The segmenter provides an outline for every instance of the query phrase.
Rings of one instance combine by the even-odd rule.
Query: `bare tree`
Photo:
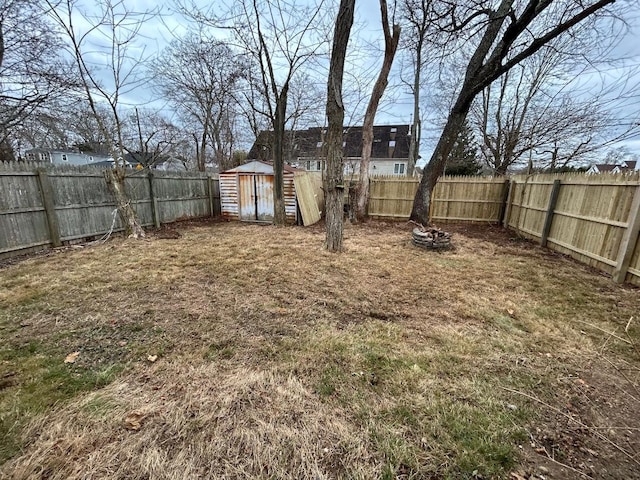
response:
[[[407,176],[413,176],[418,157],[421,138],[421,125],[420,96],[423,78],[422,74],[428,52],[424,52],[429,42],[429,33],[438,19],[434,18],[433,0],[403,0],[401,9],[403,22],[407,31],[403,38],[403,48],[410,56],[412,75],[412,82],[407,82],[413,97],[413,121],[411,127],[411,136],[407,169]]]
[[[369,167],[373,141],[373,128],[378,106],[388,84],[388,78],[399,42],[401,29],[400,25],[395,23],[390,27],[389,22],[387,0],[380,0],[380,6],[385,46],[383,62],[380,72],[374,86],[366,111],[363,124],[363,131],[362,152],[359,170],[359,178],[356,189],[357,195],[355,210],[355,218],[360,221],[366,216],[366,211],[369,199]]]
[[[13,148],[11,141],[26,119],[33,115],[40,114],[45,106],[73,86],[69,65],[59,55],[61,43],[47,18],[43,16],[38,4],[28,0],[0,0],[0,160],[13,158]]]
[[[44,0],[48,8],[48,13],[62,31],[68,42],[68,49],[74,60],[85,98],[101,133],[110,143],[110,151],[115,163],[114,168],[104,173],[116,200],[119,213],[128,234],[134,238],[144,237],[145,233],[132,206],[125,188],[125,153],[123,135],[123,124],[120,108],[122,97],[133,92],[144,83],[145,79],[140,77],[140,67],[145,59],[144,48],[136,44],[142,25],[155,15],[156,11],[136,12],[129,9],[124,0],[100,0],[92,14],[82,11],[76,0]],[[97,54],[107,66],[108,72],[107,80],[102,78],[101,72],[88,60]],[[111,132],[99,110],[101,104],[106,105],[116,131]],[[94,46],[89,46],[93,36],[107,41],[108,45],[105,51],[96,51]],[[74,23],[79,14],[89,27],[83,31]]]
[[[157,111],[149,109],[140,109],[136,107],[134,112],[127,116],[123,128],[123,134],[124,148],[128,155],[128,159],[137,162],[145,168],[153,168],[167,161],[175,161],[186,169],[192,166],[189,160],[190,154],[185,159],[182,154],[190,145],[190,139],[182,127],[177,125]]]
[[[468,31],[468,36],[462,39],[468,41],[477,41],[475,49],[466,66],[465,74],[441,135],[429,162],[426,167],[414,200],[411,219],[424,223],[428,222],[430,196],[438,178],[442,173],[454,142],[476,96],[495,80],[569,30],[612,4],[615,0],[593,0],[584,2],[573,0],[528,0],[524,3],[513,0],[501,0],[494,9],[489,1],[479,1],[472,4],[458,5],[452,2],[450,20],[443,29],[453,32],[457,35]]]
[[[343,214],[344,192],[343,165],[343,139],[344,105],[342,97],[342,86],[346,53],[354,17],[355,0],[341,0],[336,20],[327,86],[327,106],[326,111],[328,123],[326,147],[327,155],[327,174],[325,178],[326,204],[326,237],[325,246],[329,251],[338,252],[342,250],[343,238]]]
[[[561,169],[619,138],[625,129],[612,129],[616,116],[608,104],[611,96],[619,96],[620,91],[611,92],[611,82],[598,88],[593,78],[582,86],[580,78],[589,77],[589,70],[612,66],[606,54],[616,39],[609,31],[604,39],[590,28],[576,28],[572,35],[558,39],[500,77],[496,82],[484,89],[474,103],[470,113],[470,121],[476,128],[482,141],[481,150],[483,159],[492,172],[501,175],[514,165],[523,164],[528,158],[530,171],[535,168]],[[584,57],[588,65],[580,70],[574,58],[575,51],[585,51]],[[628,72],[617,79],[615,83],[633,86]]]
[[[273,156],[274,172],[274,224],[281,225],[285,223],[284,184],[284,157],[285,129],[290,86],[295,75],[303,65],[315,58],[327,41],[323,31],[326,14],[323,0],[315,2],[303,2],[299,0],[239,0],[221,15],[219,5],[203,12],[192,2],[188,8],[182,3],[182,10],[201,24],[233,32],[230,40],[238,51],[252,59],[256,74],[254,78],[260,100],[251,106],[268,119],[273,130],[271,151]]]
[[[244,68],[242,60],[223,42],[203,34],[190,33],[184,37],[174,40],[154,65],[154,71],[160,93],[185,115],[193,119],[200,127],[197,164],[199,170],[204,171],[205,167],[207,143],[212,146],[217,165],[224,167],[225,157],[230,157],[234,142],[233,119],[236,113],[235,99],[233,93],[238,87]]]

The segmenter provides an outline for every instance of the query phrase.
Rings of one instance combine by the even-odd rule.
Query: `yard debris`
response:
[[[124,420],[124,428],[131,431],[139,431],[146,417],[144,413],[138,410],[134,410],[127,415]]]
[[[81,352],[77,351],[67,355],[64,360],[65,365],[66,364],[70,364],[75,363],[76,360],[80,354],[80,353]]]

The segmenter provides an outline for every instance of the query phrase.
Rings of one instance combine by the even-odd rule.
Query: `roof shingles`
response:
[[[372,146],[371,158],[408,158],[410,139],[410,125],[386,125],[384,126],[374,126],[374,142]],[[325,156],[322,146],[327,129],[319,127],[313,127],[305,130],[285,131],[285,161],[294,161],[298,158],[316,158]],[[362,153],[362,127],[344,127],[344,156],[358,158]],[[273,131],[262,131],[249,152],[248,159],[271,160],[271,142],[273,135]]]

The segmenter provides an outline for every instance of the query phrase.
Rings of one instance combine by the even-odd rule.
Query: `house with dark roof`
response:
[[[379,125],[373,127],[374,138],[369,169],[371,175],[406,175],[408,163],[410,139],[410,125]],[[326,151],[325,147],[326,127],[313,127],[305,130],[292,130],[285,132],[284,150],[286,163],[294,167],[310,171],[324,171],[326,167]],[[362,126],[344,127],[343,136],[344,162],[344,176],[358,175],[362,153]],[[272,161],[272,147],[273,131],[261,131],[248,154],[248,160]]]
[[[640,170],[640,162],[636,161],[627,160],[619,164],[593,164],[586,172],[592,174],[603,173],[619,173],[632,172],[636,170]]]
[[[110,156],[97,154],[89,152],[81,152],[77,150],[65,149],[34,148],[26,151],[25,154],[27,160],[53,164],[58,165],[94,165],[103,162],[113,162]]]

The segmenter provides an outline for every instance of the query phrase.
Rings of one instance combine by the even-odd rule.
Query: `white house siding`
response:
[[[39,149],[33,149],[25,152],[27,159],[34,161],[39,161],[50,162],[57,165],[90,165],[97,162],[107,161],[111,160],[111,157],[103,155],[96,155],[89,153],[83,153],[71,151]]]
[[[372,160],[369,171],[370,175],[388,175],[407,176],[407,160],[399,159],[395,159],[393,160]]]
[[[369,166],[369,175],[388,175],[407,176],[407,167],[408,161],[405,159],[371,159]],[[356,175],[359,173],[360,165],[360,160],[355,160],[345,159],[344,175]],[[399,167],[396,169],[396,164]]]
[[[408,159],[371,159],[369,166],[369,175],[402,176],[407,176]],[[308,171],[318,171],[318,162],[320,162],[324,171],[325,165],[324,159],[298,157],[297,164]],[[344,176],[358,175],[360,166],[360,158],[344,158]],[[396,169],[396,164],[399,167]]]

